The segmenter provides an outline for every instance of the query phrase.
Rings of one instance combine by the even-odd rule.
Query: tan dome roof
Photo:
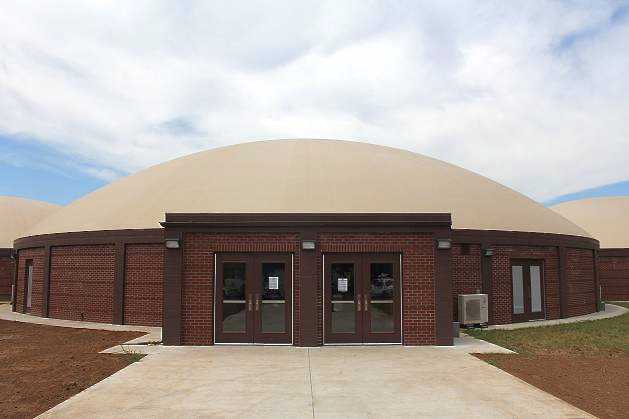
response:
[[[24,235],[27,230],[42,219],[60,208],[60,206],[44,202],[9,196],[0,196],[0,248],[12,248],[14,240]]]
[[[629,248],[629,196],[621,196],[617,197],[607,197],[587,199],[567,202],[550,207],[557,212],[580,226],[591,234],[591,236],[599,240],[601,248]]]
[[[329,140],[276,140],[247,143],[204,151],[155,166],[114,182],[74,202],[30,230],[29,235],[63,232],[120,229],[156,228],[166,212],[236,213],[268,212],[365,213],[441,212],[452,213],[454,227],[461,229],[491,229],[556,233],[587,236],[583,230],[555,213],[523,195],[483,177],[458,167],[421,155],[399,149],[356,142]]]

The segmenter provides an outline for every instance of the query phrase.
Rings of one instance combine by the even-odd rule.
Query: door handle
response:
[[[362,295],[358,294],[357,299],[357,311],[360,312],[361,310],[361,296]]]
[[[366,293],[364,296],[364,311],[367,312],[368,310],[368,299]]]
[[[248,307],[248,311],[252,312],[252,294],[249,295]]]
[[[259,311],[260,298],[260,294],[256,294],[255,307],[255,311]]]

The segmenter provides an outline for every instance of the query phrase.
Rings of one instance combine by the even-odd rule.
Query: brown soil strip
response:
[[[581,409],[601,418],[615,418],[628,417],[629,407],[629,356],[618,356],[576,357],[562,356],[477,354],[476,356],[545,391]]]
[[[103,350],[142,335],[142,332],[120,332],[65,328],[0,320],[0,416],[22,418],[36,416],[130,364],[135,357],[128,355],[98,354]]]

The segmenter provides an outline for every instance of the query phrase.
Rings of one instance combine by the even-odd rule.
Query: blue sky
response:
[[[88,174],[72,159],[71,155],[65,155],[37,142],[21,140],[15,141],[0,135],[0,195],[10,195],[45,201],[64,205],[106,184],[105,180],[96,178]]]
[[[556,1],[506,2],[500,0],[367,2],[362,1],[242,2],[118,2],[96,3],[62,0],[53,4],[24,0],[0,12],[0,193],[65,204],[119,177],[192,152],[245,141],[274,138],[342,138],[399,147],[451,162],[497,181],[546,204],[587,196],[629,194],[629,100],[629,54],[625,53],[629,31],[629,1]]]

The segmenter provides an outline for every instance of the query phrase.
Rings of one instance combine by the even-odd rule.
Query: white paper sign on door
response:
[[[273,277],[268,277],[269,283],[269,290],[278,290],[279,288],[279,277],[275,276]]]
[[[348,290],[348,278],[338,278],[337,286],[338,292],[347,292]]]

